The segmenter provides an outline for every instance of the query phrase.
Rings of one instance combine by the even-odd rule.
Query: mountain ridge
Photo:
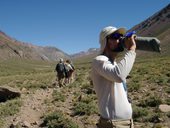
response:
[[[154,37],[158,38],[161,42],[161,53],[164,55],[169,55],[170,53],[170,39],[169,35],[170,31],[170,4],[169,4],[163,8],[159,11],[155,13],[151,16],[140,23],[136,25],[130,29],[129,28],[128,32],[132,31],[136,31],[137,36],[150,37]],[[99,48],[94,48],[97,49],[96,52],[92,51],[93,52],[89,52],[89,50],[80,52],[73,55],[71,56],[75,59],[79,59],[80,57],[95,56],[93,55],[99,53]],[[140,53],[140,55],[144,55],[146,52],[144,51],[140,51],[138,50],[136,51]],[[151,52],[147,52],[149,54],[147,55],[153,54],[155,54]]]
[[[33,45],[34,44],[22,42],[12,38],[4,33],[5,32],[0,31],[0,58],[1,60],[5,60],[13,58],[22,59],[35,60],[52,61],[56,61],[60,59],[58,58],[70,58],[68,54],[67,54],[61,50],[57,48],[50,46],[45,46],[45,47]]]

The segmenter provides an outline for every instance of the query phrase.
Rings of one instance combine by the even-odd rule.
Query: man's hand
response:
[[[125,45],[127,49],[127,50],[131,50],[135,51],[136,49],[136,44],[135,39],[136,35],[134,33],[131,37],[127,38],[125,38]]]

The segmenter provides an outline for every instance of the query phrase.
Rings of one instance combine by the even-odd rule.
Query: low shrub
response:
[[[134,82],[132,82],[128,84],[128,92],[138,91],[140,88],[140,83]]]
[[[142,121],[144,117],[146,117],[148,114],[148,110],[145,108],[134,106],[133,107],[133,117],[134,121]]]
[[[151,96],[147,98],[148,99],[142,100],[140,101],[139,106],[144,107],[155,107],[159,106],[162,102],[163,101],[159,98],[155,96]]]
[[[53,95],[54,102],[55,101],[60,101],[65,102],[66,98],[66,96],[61,92],[57,92],[59,91],[55,90],[52,95]]]
[[[76,103],[74,109],[74,114],[77,115],[86,115],[97,114],[98,110],[96,106],[97,105],[92,102],[88,103],[82,102],[78,102],[80,103]]]
[[[52,113],[51,113],[47,115],[44,119],[43,126],[47,126],[49,128],[79,128],[79,126],[71,120],[65,117],[64,116],[61,111],[57,111]]]
[[[22,103],[19,99],[16,99],[8,101],[6,103],[2,104],[0,104],[0,117],[12,116],[13,115],[19,112],[20,110],[20,106],[21,108]]]
[[[160,121],[161,117],[161,114],[159,113],[151,113],[151,114],[146,117],[145,116],[144,122],[158,123],[162,122]]]

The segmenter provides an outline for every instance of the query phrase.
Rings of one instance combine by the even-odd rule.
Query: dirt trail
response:
[[[73,101],[75,100],[74,93],[74,92],[78,91],[78,89],[70,90],[65,88],[58,88],[57,90],[58,92],[62,92],[63,89],[66,90],[67,90],[65,94],[67,98],[66,98],[65,102],[60,102],[60,104],[56,109],[63,112],[64,113],[66,117],[72,119],[72,121],[79,125],[80,128],[83,128],[84,126],[80,119],[81,118],[77,118],[80,116],[76,116],[72,117],[74,115],[73,108]]]
[[[11,126],[29,127],[30,128],[39,128],[39,126],[42,122],[41,117],[43,116],[47,109],[47,105],[43,102],[46,100],[51,99],[53,90],[52,88],[48,89],[38,89],[34,92],[32,92],[32,93],[25,90],[22,93],[21,100],[22,98],[23,104],[21,108],[20,112],[11,119]]]
[[[23,103],[18,114],[15,115],[6,119],[7,125],[6,123],[4,128],[10,127],[13,128],[17,127],[22,128],[28,127],[26,128],[40,128],[40,126],[43,122],[43,118],[40,118],[47,113],[48,109],[54,109],[62,111],[64,114],[70,118],[70,117],[73,113],[73,103],[74,98],[73,94],[75,90],[69,91],[66,92],[66,97],[67,97],[65,102],[61,102],[58,104],[46,104],[45,101],[51,102],[53,98],[52,97],[53,90],[56,90],[61,93],[64,88],[54,88],[42,89],[38,89],[33,92],[29,91],[24,88],[21,92],[21,99]],[[81,121],[80,121],[78,117],[75,117],[71,119],[79,125],[79,126],[83,127],[83,125]]]
[[[78,100],[74,98],[74,92],[78,92],[79,90],[79,88],[69,89],[69,87],[57,88],[59,87],[52,87],[54,88],[42,89],[38,89],[34,91],[31,91],[24,88],[21,91],[21,95],[22,105],[20,109],[20,112],[15,115],[10,117],[6,119],[6,123],[4,127],[5,128],[14,128],[18,127],[21,128],[40,128],[40,126],[43,122],[43,118],[42,117],[52,110],[58,110],[62,111],[65,116],[71,119],[73,119],[71,120],[80,126],[78,127],[84,127],[82,120],[79,116],[73,116],[73,104],[74,100]],[[53,99],[52,94],[55,89],[58,92],[65,93],[63,94],[67,97],[66,98],[65,102],[60,102],[52,103],[53,101],[52,102]]]

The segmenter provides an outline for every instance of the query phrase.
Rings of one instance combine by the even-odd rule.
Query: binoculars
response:
[[[161,50],[160,45],[160,40],[156,39],[158,38],[152,37],[144,37],[136,36],[135,39],[136,45],[136,49],[139,50],[148,51],[155,52],[159,52],[159,54]],[[122,37],[124,38],[121,38],[120,42],[120,46],[118,46],[122,49],[126,48],[125,47],[125,39],[131,37],[134,33],[135,35],[135,31],[131,31],[133,32],[129,32]]]

